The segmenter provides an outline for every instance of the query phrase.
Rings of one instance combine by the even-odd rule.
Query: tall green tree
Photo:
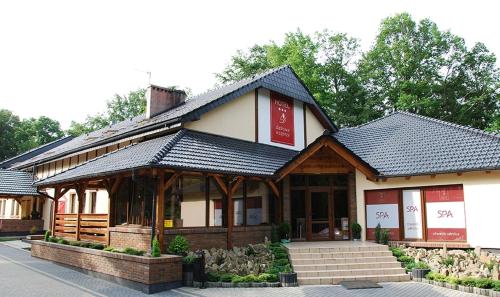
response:
[[[0,109],[0,161],[11,157],[17,154],[18,148],[16,142],[16,130],[18,126],[20,121],[18,116],[14,115],[10,110]]]
[[[446,31],[441,31],[429,18],[416,23],[407,12],[383,20],[374,44],[360,61],[357,73],[362,82],[369,100],[382,107],[384,111],[404,110],[482,129],[486,129],[492,121],[499,102],[498,92],[499,72],[495,65],[495,56],[481,43],[476,44],[472,49],[468,50],[463,39]]]
[[[78,136],[82,134],[86,134],[126,119],[131,118],[144,113],[146,106],[145,89],[140,89],[135,91],[131,91],[128,95],[121,95],[115,94],[113,98],[107,101],[107,107],[105,113],[99,113],[93,116],[87,116],[85,122],[81,123],[73,121],[71,122],[70,127],[67,131],[68,134],[74,136]]]

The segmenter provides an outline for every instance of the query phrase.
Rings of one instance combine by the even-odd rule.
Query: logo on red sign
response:
[[[270,108],[271,116],[271,141],[273,142],[285,144],[293,146],[295,142],[294,131],[294,106],[293,99],[277,93],[271,92]]]

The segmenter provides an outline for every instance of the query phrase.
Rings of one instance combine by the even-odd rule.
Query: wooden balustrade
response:
[[[95,242],[106,243],[108,234],[108,214],[56,214],[55,231],[55,236],[77,240],[90,241]]]

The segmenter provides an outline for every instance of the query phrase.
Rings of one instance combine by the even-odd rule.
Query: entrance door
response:
[[[308,240],[327,240],[333,238],[332,227],[332,218],[333,208],[331,196],[331,192],[327,190],[310,190],[308,193],[308,197],[306,205],[306,213],[309,214],[307,223],[308,227]]]

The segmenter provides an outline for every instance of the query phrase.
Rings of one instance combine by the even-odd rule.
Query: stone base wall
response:
[[[32,256],[100,273],[108,275],[149,286],[153,285],[178,284],[182,281],[182,257],[171,255],[163,255],[159,258],[155,258],[114,253],[91,249],[64,245],[41,241],[32,241],[32,245],[31,252]]]
[[[37,227],[38,232],[44,231],[43,230],[43,220],[32,220],[12,219],[0,219],[0,234],[5,233],[29,233],[31,229],[33,226]]]
[[[199,249],[222,248],[227,248],[227,228],[219,227],[212,227],[208,228],[202,227],[196,228],[169,229],[165,230],[165,234],[164,251],[168,246],[169,242],[177,235],[182,235],[189,241],[191,250],[195,251]],[[150,250],[150,235],[151,230],[148,228],[128,227],[120,226],[110,228],[110,246],[120,248],[131,247],[143,250]],[[262,243],[266,237],[270,240],[271,230],[271,226],[250,226],[248,227],[234,227],[232,237],[234,246],[245,246],[249,244]]]

